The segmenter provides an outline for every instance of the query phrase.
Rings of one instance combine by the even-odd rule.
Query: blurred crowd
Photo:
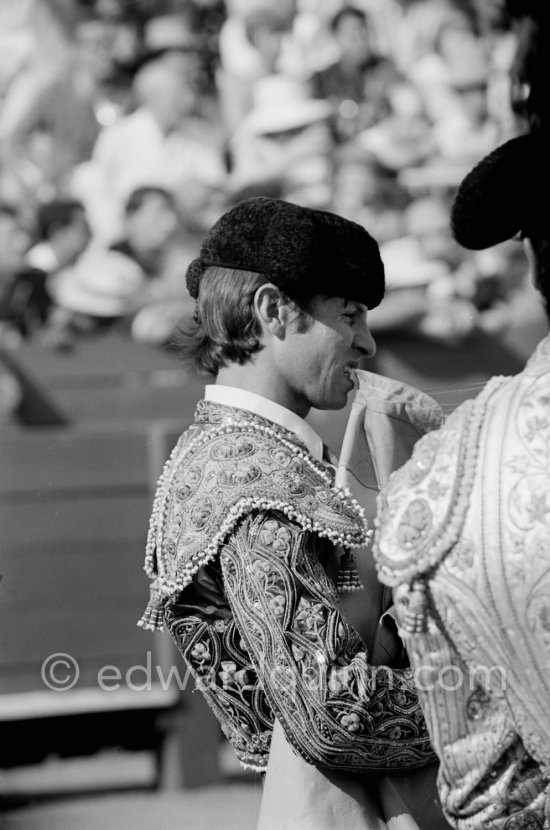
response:
[[[521,127],[521,111],[514,101],[510,72],[518,33],[497,0],[186,0],[2,0],[0,18],[0,348],[15,348],[30,338],[53,348],[70,349],[79,339],[114,331],[154,345],[168,344],[182,318],[192,312],[184,281],[186,266],[197,253],[203,232],[232,204],[251,195],[268,195],[332,211],[363,224],[380,242],[387,272],[388,293],[382,306],[371,317],[373,331],[406,331],[422,337],[458,342],[476,326],[495,332],[506,325],[514,292],[521,290],[525,270],[512,244],[478,254],[459,249],[448,231],[449,206],[456,186],[471,165]]]

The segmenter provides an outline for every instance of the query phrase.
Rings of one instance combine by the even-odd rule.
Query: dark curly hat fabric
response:
[[[260,273],[291,296],[302,297],[322,293],[346,297],[372,308],[380,303],[384,293],[384,269],[377,242],[362,226],[329,212],[307,208],[286,201],[265,197],[255,197],[241,201],[221,217],[210,230],[203,243],[199,257],[190,264],[186,276],[187,287],[192,297],[197,298],[201,278],[206,268],[214,265]]]
[[[538,193],[546,200],[548,194],[549,178],[548,150],[543,137],[536,132],[510,139],[482,159],[464,179],[460,185],[451,210],[451,226],[454,237],[465,249],[480,250],[514,237],[519,231],[527,234],[539,232],[548,235],[548,222],[546,213],[539,205]]]

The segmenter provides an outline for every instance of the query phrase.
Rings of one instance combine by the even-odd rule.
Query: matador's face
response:
[[[341,409],[346,405],[349,392],[354,388],[355,372],[362,357],[372,357],[377,349],[367,324],[367,308],[360,303],[337,297],[323,296],[313,297],[308,309],[311,320],[306,330],[289,331],[279,363],[280,369],[297,403],[296,412],[313,407],[319,409]]]

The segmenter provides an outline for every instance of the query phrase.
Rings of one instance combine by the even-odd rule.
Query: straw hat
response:
[[[51,276],[48,281],[48,290],[56,305],[67,310],[99,317],[121,317],[134,311],[136,299],[146,283],[145,273],[137,263],[125,255],[116,251],[86,254],[75,266],[64,269]]]
[[[245,120],[246,128],[258,135],[264,135],[283,132],[307,126],[326,119],[331,115],[333,108],[327,101],[312,98],[307,85],[296,79],[280,75],[272,75],[258,80],[255,85],[253,109]]]
[[[196,38],[181,14],[163,14],[154,16],[147,21],[144,27],[144,42],[146,49],[151,51],[182,48],[196,48]]]

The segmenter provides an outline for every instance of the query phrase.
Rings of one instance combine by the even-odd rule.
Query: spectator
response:
[[[140,266],[128,257],[115,251],[106,252],[92,246],[73,266],[61,270],[51,277],[48,284],[55,306],[51,316],[47,340],[49,345],[58,348],[70,348],[79,337],[99,334],[117,329],[127,332],[130,318],[135,308],[135,299],[146,284],[146,278]]]
[[[390,60],[376,53],[372,44],[369,19],[361,9],[347,6],[340,10],[331,20],[330,27],[339,50],[338,60],[328,67],[313,74],[311,81],[315,96],[328,100],[333,104],[335,112],[334,125],[337,141],[342,142],[352,138],[360,131],[380,121],[389,113],[388,91],[396,78],[396,69]]]
[[[100,14],[100,6],[94,11],[89,13],[76,25],[75,33],[82,72],[86,72],[89,78],[88,86],[90,90],[95,116],[99,128],[112,124],[120,117],[130,111],[132,106],[131,71],[141,47],[141,33],[135,17],[123,18],[121,14]],[[97,135],[95,132],[92,147],[84,158],[88,159]]]
[[[218,75],[218,85],[223,120],[228,137],[232,136],[244,117],[249,113],[253,105],[255,83],[262,78],[277,73],[291,74],[294,62],[292,55],[295,44],[293,38],[293,25],[295,14],[295,0],[285,0],[273,7],[260,0],[244,3],[234,0],[229,6],[229,14],[221,29],[219,42],[220,54],[220,69]]]
[[[184,233],[174,198],[166,189],[150,187],[142,187],[135,190],[130,196],[125,207],[125,238],[111,246],[111,250],[120,252],[137,262],[142,268],[147,280],[134,299],[136,310],[131,323],[131,334],[136,339],[157,344],[165,343],[175,333],[177,324],[184,314],[192,312],[192,307],[182,281],[182,275],[195,255],[194,240]]]
[[[25,265],[25,256],[30,240],[30,235],[23,225],[21,218],[16,208],[6,203],[0,203],[0,345],[5,348],[17,347],[26,338],[30,338],[43,327],[48,317],[51,301],[46,288],[46,275],[44,271]]]
[[[328,207],[332,197],[332,157],[334,146],[328,123],[332,108],[328,102],[311,98],[305,82],[279,75],[272,75],[258,81],[255,90],[255,103],[252,111],[235,134],[230,145],[233,167],[229,183],[234,199],[255,195],[270,195],[310,207]]]
[[[180,228],[180,223],[173,196],[164,187],[144,186],[135,189],[130,195],[125,206],[125,232],[123,238],[111,246],[111,250],[119,251],[137,262],[147,275],[154,278],[162,269],[162,264],[169,245],[171,244]]]
[[[41,239],[27,252],[26,261],[31,267],[40,269],[49,275],[63,268],[72,265],[88,246],[91,236],[89,225],[82,204],[76,200],[68,199],[55,199],[39,207],[37,214],[38,228]]]
[[[434,125],[434,134],[441,157],[451,162],[467,166],[477,162],[498,143],[500,136],[500,125],[492,116],[489,108],[488,91],[488,67],[471,65],[449,77],[450,87],[455,97],[456,109],[447,119],[443,119]]]
[[[220,31],[227,17],[226,5],[225,0],[191,0],[185,4],[183,11],[188,22],[190,31],[197,44],[200,57],[200,88],[203,95],[217,97],[216,78],[220,64],[219,43]]]
[[[409,0],[405,3],[400,0],[401,14],[395,28],[399,38],[394,55],[396,62],[404,73],[420,90],[430,122],[437,126],[441,125],[451,134],[468,121],[471,113],[467,112],[465,117],[462,91],[475,86],[487,89],[489,64],[486,40],[481,37],[479,16],[471,0]]]
[[[293,31],[303,56],[305,77],[311,77],[313,73],[325,68],[335,62],[339,56],[338,48],[330,29],[330,23],[335,13],[342,7],[342,0],[300,0],[294,22]]]
[[[334,190],[334,207],[342,214],[366,226],[372,226],[381,242],[402,234],[403,210],[411,202],[411,195],[400,179],[404,169],[424,163],[435,151],[436,145],[420,94],[415,86],[405,78],[401,78],[393,83],[388,93],[389,114],[378,123],[362,131],[342,148],[337,160]]]
[[[73,180],[74,193],[80,194],[87,208],[94,233],[98,240],[110,244],[122,234],[123,206],[130,193],[138,186],[149,185],[164,187],[174,194],[186,219],[200,224],[209,219],[224,182],[225,173],[220,151],[208,142],[208,127],[194,121],[197,99],[195,58],[180,51],[169,51],[142,64],[135,76],[133,86],[138,106],[136,110],[100,132],[89,164],[78,167]]]
[[[456,0],[395,0],[392,30],[392,54],[397,65],[406,74],[413,72],[417,62],[434,53],[439,53],[449,68],[454,69],[464,66],[465,58],[464,49],[472,46],[477,52],[478,38],[478,18],[473,4],[467,0],[463,2]]]
[[[52,290],[58,309],[55,318],[55,327],[59,337],[63,332],[69,339],[84,334],[115,329],[138,339],[162,344],[174,333],[177,322],[189,308],[189,301],[183,295],[182,276],[194,254],[185,244],[181,223],[173,196],[160,187],[141,187],[132,192],[126,204],[123,236],[107,249],[97,246],[92,247],[70,267],[63,269],[52,281]]]
[[[480,37],[473,27],[464,29],[443,27],[429,51],[418,57],[409,70],[410,76],[421,92],[438,147],[438,154],[446,161],[463,164],[464,168],[459,171],[454,182],[455,187],[466,169],[478,160],[498,142],[503,119],[497,118],[490,108],[489,93],[490,76],[492,71],[486,41]]]
[[[404,76],[395,79],[388,94],[388,114],[383,120],[363,131],[358,135],[356,145],[366,158],[376,162],[383,169],[397,173],[409,166],[423,163],[436,153],[436,143],[431,133],[431,124],[421,96],[416,86]]]
[[[112,123],[119,114],[119,105],[108,100],[107,85],[114,71],[115,31],[104,21],[91,14],[80,20],[75,12],[63,27],[64,43],[58,54],[34,58],[14,79],[8,88],[0,116],[0,138],[3,142],[4,161],[9,164],[22,196],[32,201],[43,201],[66,194],[74,165],[89,159],[102,123]]]
[[[450,344],[461,343],[477,323],[477,310],[470,297],[461,296],[452,278],[465,264],[467,256],[452,238],[448,228],[449,205],[442,197],[427,197],[413,202],[405,212],[404,235],[381,244],[381,252],[385,262],[387,293],[384,308],[375,310],[370,317],[374,332],[409,334]]]

